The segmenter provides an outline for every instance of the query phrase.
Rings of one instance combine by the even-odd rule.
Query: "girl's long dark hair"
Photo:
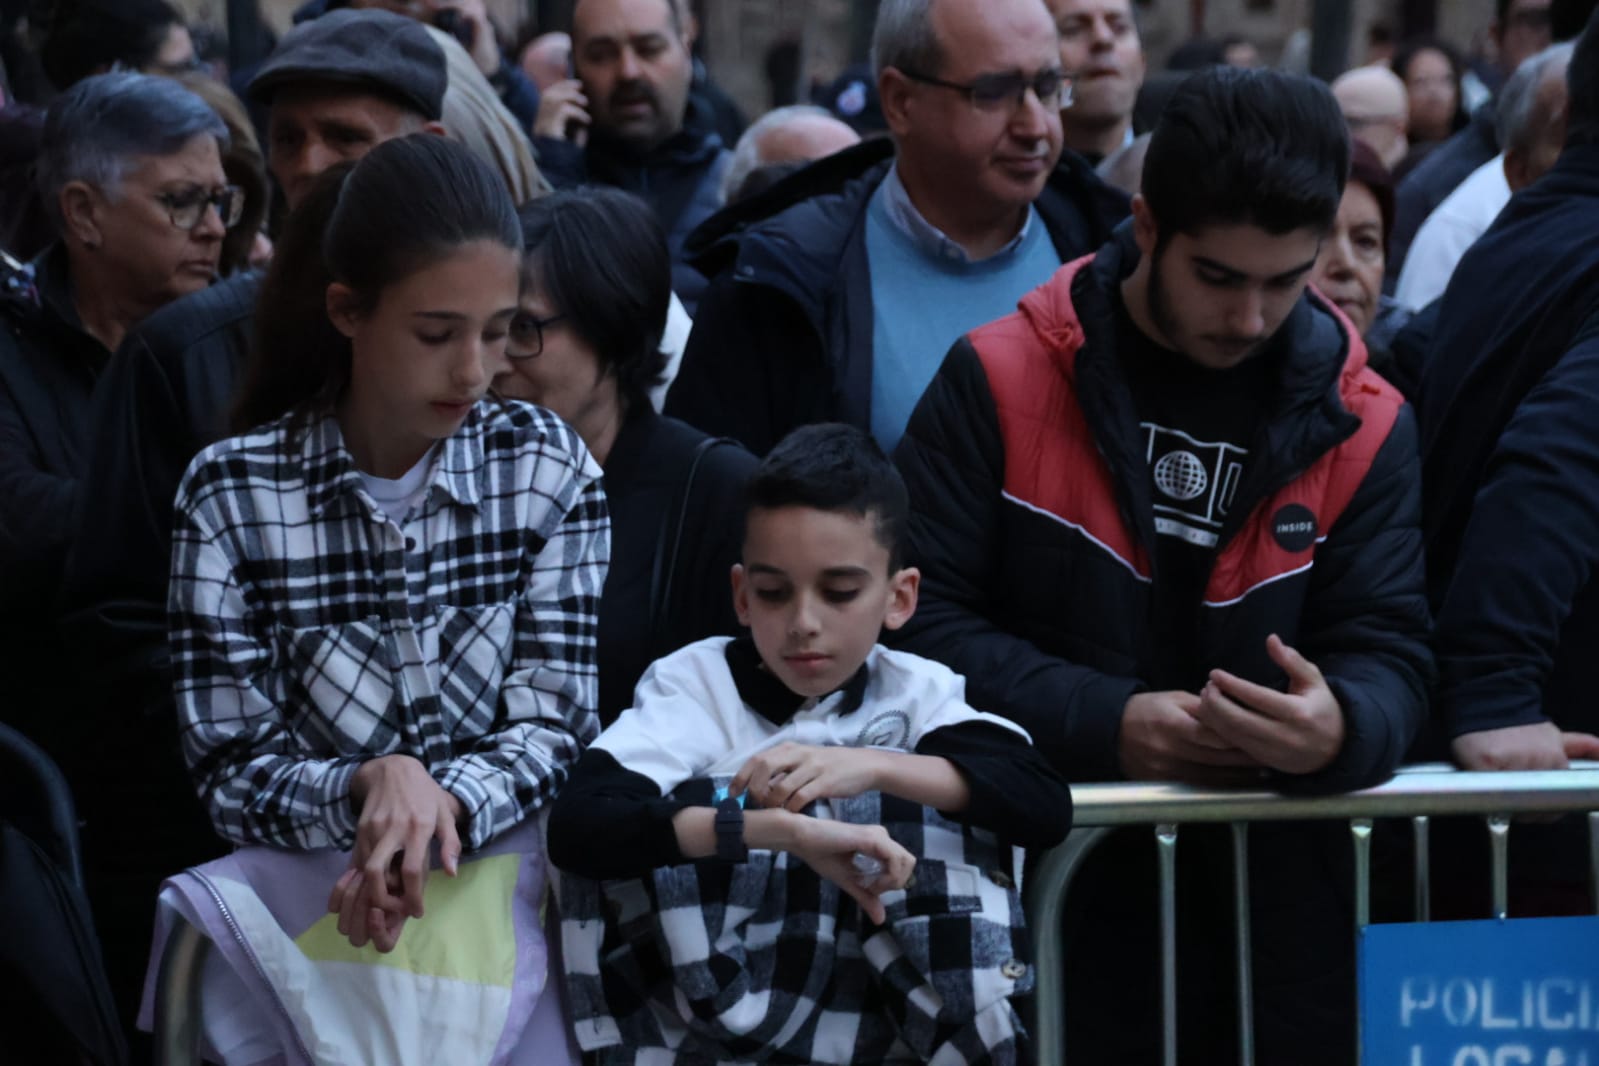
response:
[[[418,134],[381,143],[353,166],[345,165],[323,175],[301,205],[289,217],[256,305],[255,340],[230,420],[237,433],[293,412],[308,418],[331,409],[350,380],[351,344],[331,323],[326,312],[327,285],[337,281],[353,290],[359,310],[371,311],[384,289],[463,245],[478,240],[494,240],[511,250],[521,250],[521,235],[514,205],[500,176],[460,145],[432,134]]]

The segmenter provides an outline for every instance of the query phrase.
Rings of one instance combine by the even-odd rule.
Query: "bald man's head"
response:
[[[1386,67],[1368,66],[1348,71],[1333,82],[1331,88],[1353,136],[1371,147],[1391,171],[1407,154],[1408,99],[1406,87],[1402,79]]]
[[[520,57],[520,66],[534,84],[541,92],[570,76],[572,44],[571,37],[564,32],[551,32],[536,37],[527,44]]]

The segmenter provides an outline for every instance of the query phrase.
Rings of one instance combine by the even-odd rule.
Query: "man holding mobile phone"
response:
[[[1423,723],[1430,664],[1415,420],[1398,392],[1371,372],[1360,336],[1307,282],[1341,203],[1351,157],[1346,122],[1325,84],[1275,72],[1215,68],[1187,79],[1154,127],[1131,225],[1024,297],[1017,312],[968,333],[954,345],[914,411],[896,455],[913,504],[907,544],[922,573],[920,607],[897,643],[964,674],[972,706],[1017,720],[1069,781],[1132,780],[1327,794],[1371,786],[1391,774]],[[1354,966],[1348,835],[1328,822],[1251,825],[1247,884],[1253,939],[1257,1063],[1344,1066],[1354,1059]],[[1064,932],[1066,957],[1096,961],[1067,975],[1067,1039],[1082,1062],[1155,1062],[1158,1044],[1154,849],[1143,831],[1114,834],[1097,846],[1073,883]],[[1183,1062],[1236,1061],[1235,996],[1215,975],[1232,965],[1234,882],[1227,835],[1184,826],[1178,870],[1178,990]]]
[[[688,38],[673,0],[579,0],[573,14],[572,78],[551,86],[544,94],[534,132],[541,170],[558,188],[590,183],[613,185],[637,194],[651,205],[666,231],[674,265],[673,289],[691,312],[707,281],[682,261],[686,235],[718,208],[720,183],[732,156],[714,129],[714,118],[690,96],[693,71]]]

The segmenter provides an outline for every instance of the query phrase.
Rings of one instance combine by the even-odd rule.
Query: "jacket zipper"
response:
[[[234,939],[249,960],[257,976],[270,993],[273,1004],[293,1038],[295,1048],[309,1064],[318,1061],[307,1049],[290,1014],[278,995],[259,960],[222,897],[208,876],[195,869],[188,872],[203,885],[211,897]]]

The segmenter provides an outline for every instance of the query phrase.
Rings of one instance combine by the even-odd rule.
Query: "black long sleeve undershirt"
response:
[[[621,766],[608,752],[592,748],[583,755],[553,804],[548,830],[549,859],[563,871],[595,879],[638,877],[653,869],[686,862],[678,847],[673,819],[677,812],[694,803],[661,794],[652,779]],[[1071,825],[1071,794],[1066,781],[1029,743],[1009,729],[983,722],[968,722],[928,732],[916,746],[915,754],[948,759],[960,771],[970,790],[969,806],[961,812],[942,812],[956,821],[992,831],[1011,844],[1032,848],[1053,846],[1063,840]]]

